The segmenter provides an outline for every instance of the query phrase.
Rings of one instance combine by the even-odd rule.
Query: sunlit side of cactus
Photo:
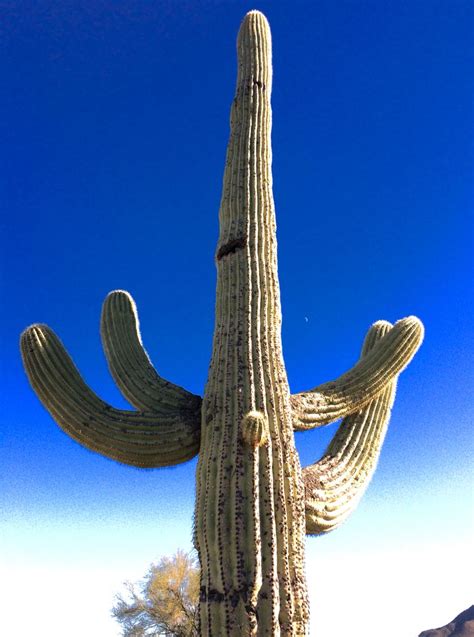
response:
[[[159,467],[181,463],[199,453],[194,538],[201,565],[200,634],[209,637],[241,637],[245,635],[300,636],[308,633],[309,612],[304,569],[304,535],[325,533],[337,527],[357,505],[375,469],[393,403],[397,378],[421,344],[424,328],[414,316],[394,324],[379,320],[368,330],[359,362],[339,379],[290,397],[281,344],[281,319],[271,167],[271,35],[264,15],[253,10],[245,17],[238,35],[238,74],[220,208],[220,232],[216,254],[217,276],[216,317],[211,365],[203,399],[159,377],[142,346],[135,304],[128,293],[116,290],[107,297],[102,312],[101,334],[111,373],[134,410],[117,410],[104,403],[87,387],[55,334],[45,325],[33,325],[22,334],[21,347],[24,364],[33,388],[58,424],[79,443],[117,461],[140,467]],[[322,459],[301,470],[292,432],[314,428],[344,418]]]

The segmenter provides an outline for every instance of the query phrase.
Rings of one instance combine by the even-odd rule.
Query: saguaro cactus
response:
[[[271,38],[268,24],[263,14],[253,10],[244,19],[238,35],[238,72],[220,209],[220,232],[216,254],[217,278],[216,314],[212,358],[203,400],[161,378],[155,371],[141,343],[135,304],[128,293],[116,290],[107,297],[102,311],[101,333],[110,369],[123,394],[136,410],[117,410],[104,403],[87,387],[55,334],[45,325],[33,325],[22,334],[21,345],[24,364],[34,390],[61,427],[81,444],[117,461],[140,467],[160,467],[182,462],[199,453],[194,538],[201,565],[200,632],[202,636],[307,635],[308,607],[304,568],[304,533],[319,534],[332,530],[347,517],[363,493],[374,470],[390,415],[398,374],[407,366],[423,339],[423,328],[417,317],[407,317],[394,324],[378,321],[368,331],[359,362],[339,379],[290,397],[281,345],[281,320],[271,168]],[[344,418],[321,460],[301,470],[292,432],[319,426]]]

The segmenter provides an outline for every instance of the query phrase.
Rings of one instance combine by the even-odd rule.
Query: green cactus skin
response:
[[[21,335],[21,348],[24,365],[32,386],[40,399],[61,428],[75,440],[92,450],[125,464],[145,468],[175,465],[194,457],[199,450],[200,440],[200,409],[194,409],[191,400],[188,409],[172,407],[157,413],[148,411],[126,411],[113,408],[101,400],[88,388],[56,335],[46,325],[33,325]],[[157,385],[154,389],[159,401],[161,386]]]
[[[345,417],[324,455],[319,461],[303,469],[306,500],[306,534],[321,534],[329,532],[341,524],[356,507],[366,489],[375,469],[388,425],[396,391],[396,378],[363,409]],[[392,328],[391,324],[385,321],[379,321],[372,326],[368,332],[362,350],[361,358],[365,357],[374,347]]]
[[[65,432],[88,448],[123,463],[141,467],[159,467],[180,463],[198,454],[194,540],[201,564],[200,633],[203,637],[279,636],[292,637],[308,635],[309,610],[304,569],[304,534],[325,534],[343,522],[357,505],[375,469],[390,416],[398,376],[411,360],[423,340],[423,325],[413,316],[392,325],[384,321],[375,322],[367,334],[359,363],[338,379],[290,397],[281,344],[281,318],[271,166],[271,35],[264,15],[254,10],[245,16],[238,35],[238,72],[220,209],[220,232],[216,254],[217,272],[216,314],[212,358],[203,399],[159,377],[142,346],[135,303],[128,293],[118,290],[108,295],[102,310],[101,334],[111,373],[135,411],[116,410],[102,401],[87,387],[56,335],[45,325],[33,325],[21,335],[21,350],[26,372],[41,401]],[[325,454],[319,461],[301,470],[292,432],[320,426],[344,418]]]
[[[333,422],[348,413],[352,413],[364,407],[374,399],[394,376],[404,369],[420,345],[423,334],[423,329],[417,317],[408,317],[397,322],[384,340],[372,348],[369,354],[362,357],[358,364],[335,381],[328,382],[309,391],[292,396],[294,430],[301,431]]]

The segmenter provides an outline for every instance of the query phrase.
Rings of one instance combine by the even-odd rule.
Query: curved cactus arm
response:
[[[319,461],[303,469],[305,489],[306,534],[324,534],[338,527],[350,514],[355,508],[363,495],[375,470],[387,429],[395,396],[396,377],[385,388],[366,408],[344,419],[324,455]],[[391,325],[383,320],[371,326],[363,345],[362,356],[366,355],[385,334],[389,333]]]
[[[156,467],[174,465],[185,461],[198,454],[200,438],[200,419],[197,411],[169,410],[166,416],[145,411],[139,412],[115,409],[104,402],[87,386],[58,338],[51,329],[44,325],[33,325],[21,335],[21,349],[24,365],[31,384],[43,404],[64,431],[83,446],[122,463],[139,467]]]
[[[136,408],[166,414],[171,410],[181,409],[198,411],[202,402],[201,398],[172,383],[165,380],[157,374],[143,346],[140,334],[138,314],[134,300],[127,291],[117,290],[110,293],[104,301],[101,318],[101,335],[104,349],[112,376],[126,399]]]
[[[397,321],[391,330],[352,368],[338,379],[318,386],[311,390],[291,396],[294,431],[301,431],[321,426],[360,410],[376,397],[410,362],[421,344],[424,333],[423,325],[418,318],[412,316]]]

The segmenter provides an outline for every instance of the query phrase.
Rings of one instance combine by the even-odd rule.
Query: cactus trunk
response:
[[[244,19],[238,37],[238,78],[231,116],[231,131],[227,154],[220,214],[220,233],[216,257],[218,273],[214,346],[202,411],[201,446],[197,477],[195,539],[202,566],[200,617],[202,635],[305,635],[308,616],[307,598],[303,571],[305,526],[304,489],[299,461],[295,450],[289,390],[281,349],[281,317],[276,252],[275,219],[272,191],[271,158],[271,44],[269,27],[261,13],[251,12]]]

